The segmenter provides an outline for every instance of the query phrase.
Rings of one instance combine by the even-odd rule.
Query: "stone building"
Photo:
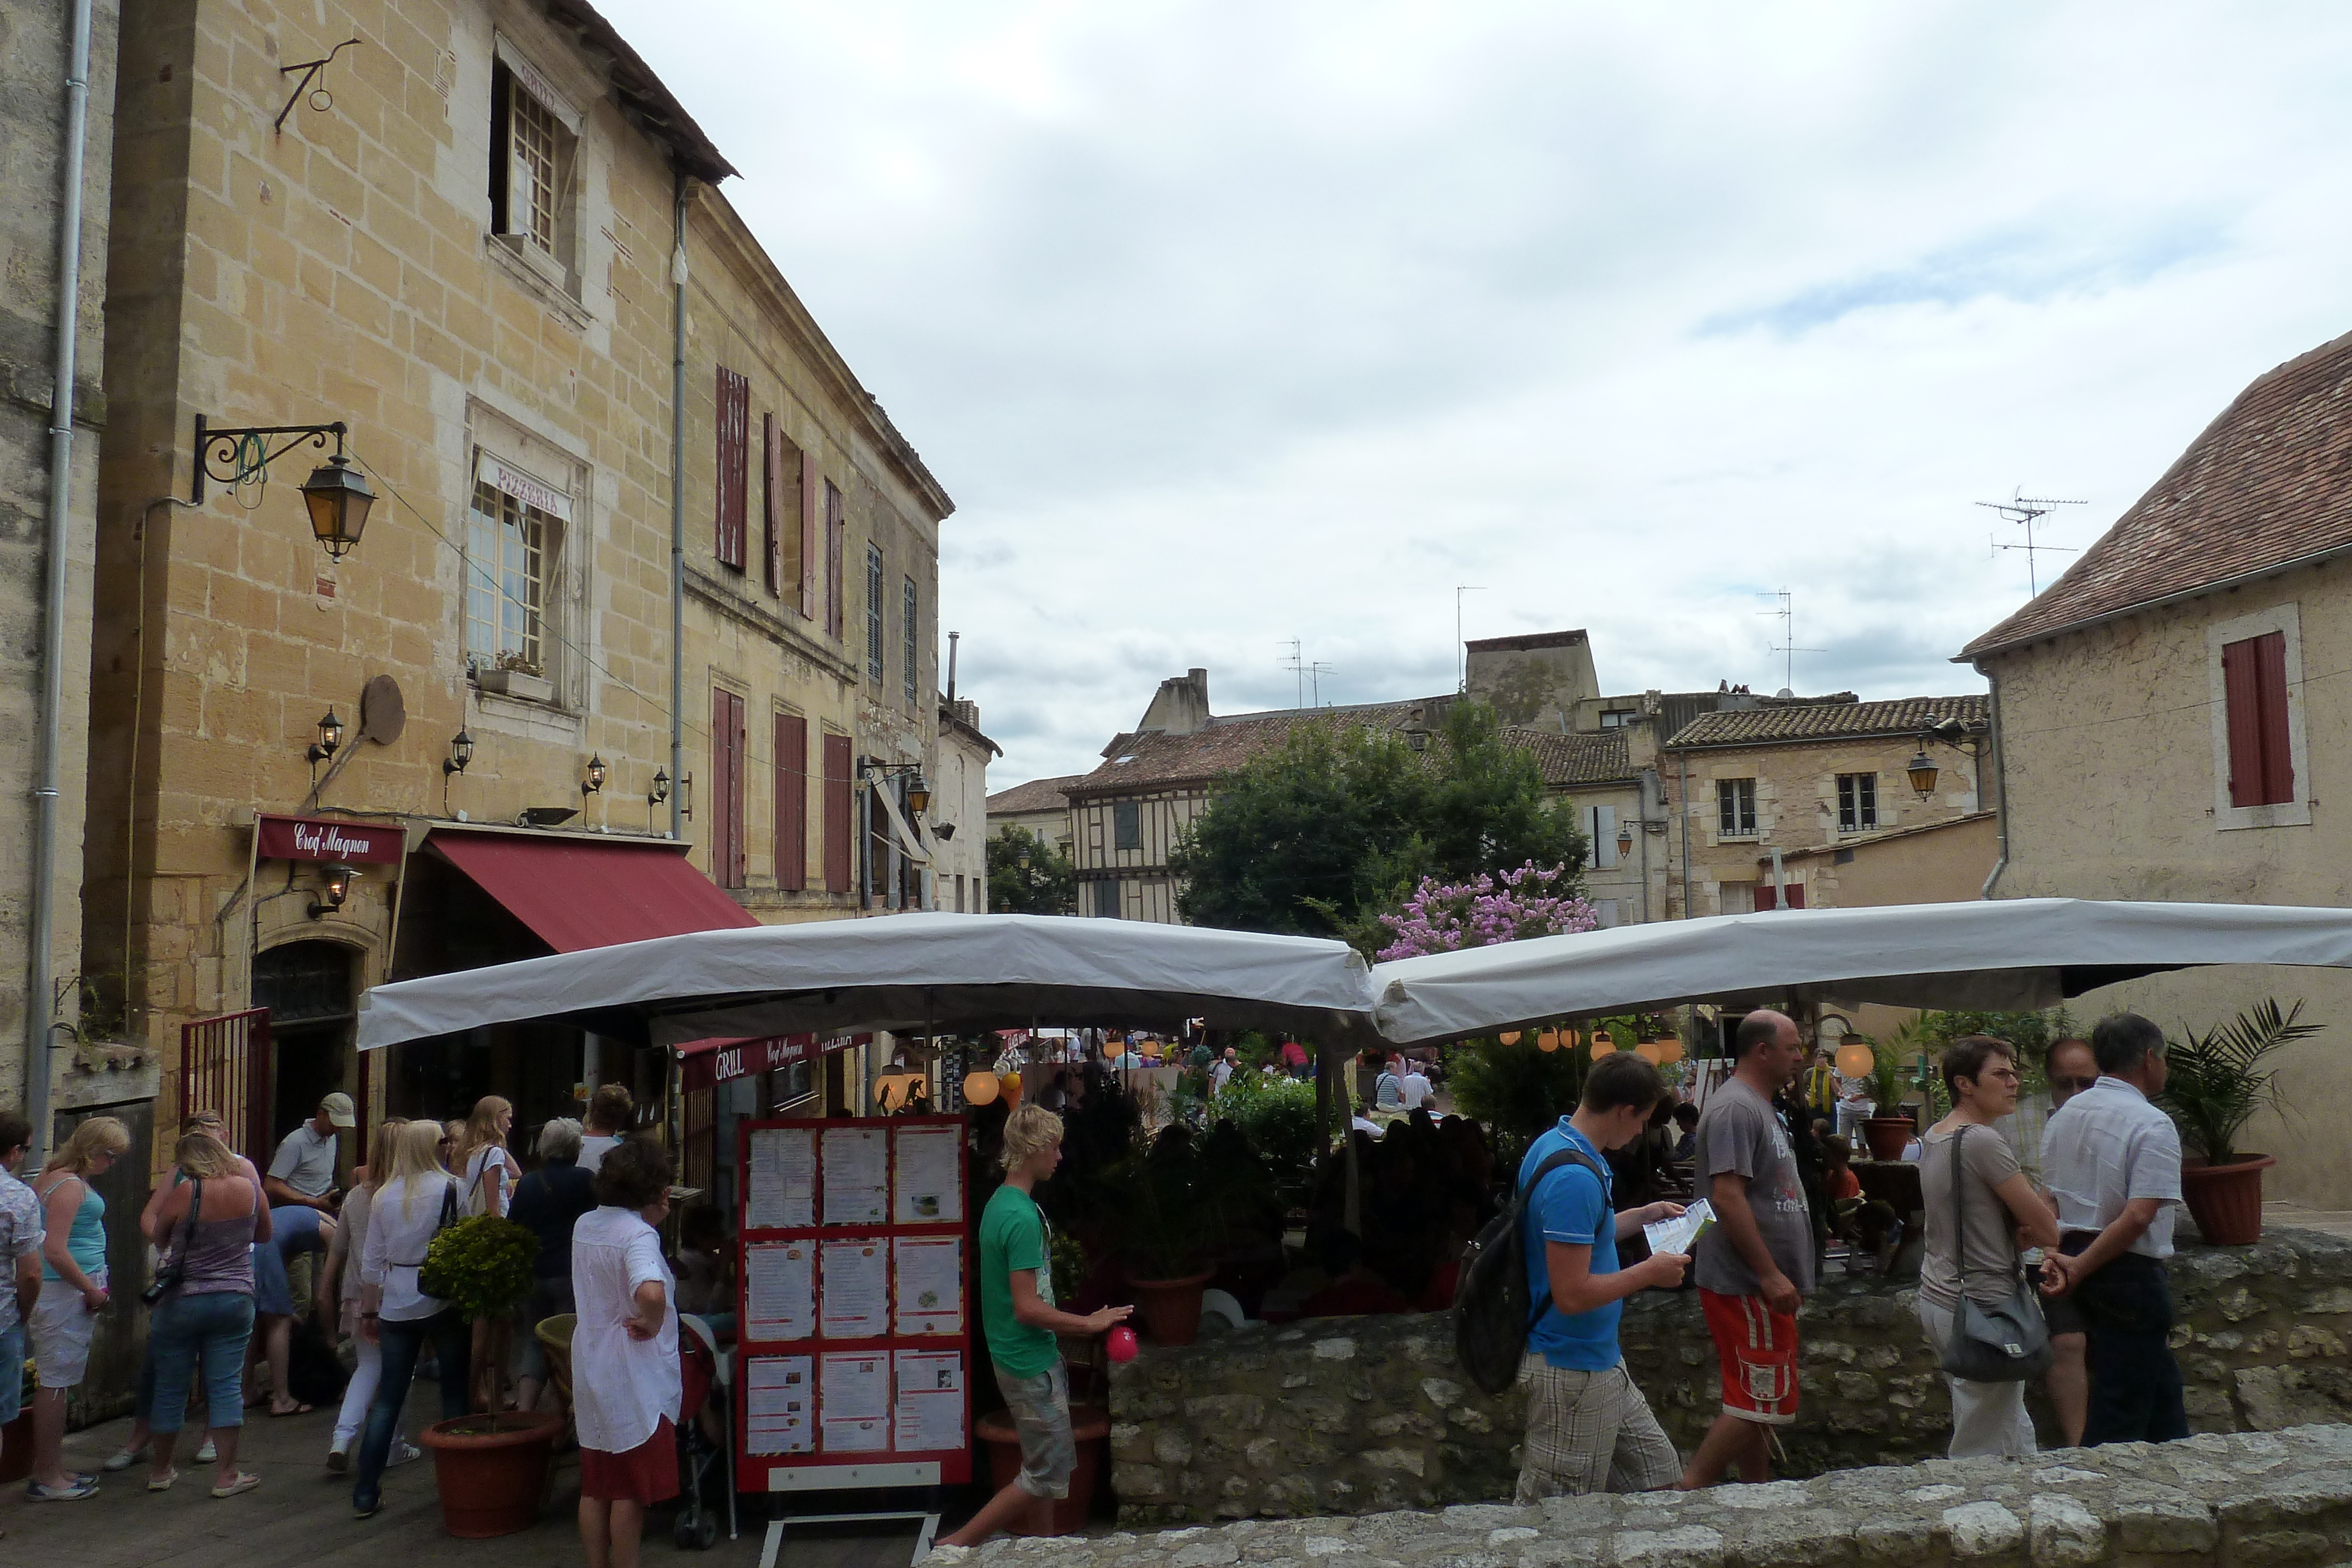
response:
[[[1071,852],[1073,830],[1066,788],[1087,776],[1072,775],[1033,779],[990,795],[987,803],[988,833],[992,838],[1017,826],[1055,846],[1066,856]]]
[[[986,914],[988,891],[985,850],[990,827],[986,772],[990,760],[1003,750],[980,729],[978,705],[969,698],[949,698],[940,704],[938,773],[932,781],[931,835],[935,847],[932,908],[959,913]]]
[[[625,42],[582,0],[462,0],[427,11],[364,1],[325,27],[305,10],[136,0],[124,13],[114,225],[147,241],[112,253],[102,476],[85,936],[92,967],[119,973],[133,1029],[171,1064],[167,1107],[225,1103],[240,1143],[257,1151],[335,1087],[378,1112],[449,1114],[492,1090],[516,1102],[524,1123],[571,1107],[578,1087],[617,1077],[657,1103],[668,1082],[660,1055],[595,1037],[488,1030],[363,1061],[349,1049],[358,995],[380,980],[681,930],[914,905],[927,896],[912,852],[922,831],[877,801],[936,766],[936,558],[948,497],[815,325],[716,186],[735,172]],[[338,438],[277,452],[289,436],[196,450],[197,419],[212,427],[347,425],[340,443],[377,498],[357,546],[337,559],[311,539],[296,486]],[[831,1059],[768,1096],[823,1109],[861,1103],[865,1065]],[[350,35],[321,78],[332,100],[291,92],[286,65],[321,57]],[[682,595],[671,595],[674,517]]]
[[[1988,703],[1982,695],[1875,701],[1788,702],[1697,716],[1662,744],[1657,766],[1667,809],[1675,820],[1668,850],[1675,866],[1667,902],[1674,916],[1734,914],[1815,904],[1814,885],[1828,891],[1843,863],[1838,856],[1884,834],[1971,816],[1980,809],[1977,769],[1993,765],[1990,756],[1971,759],[1936,742],[1946,761],[1927,799],[1915,793],[1906,775],[1924,731],[1942,719],[1957,722],[1963,745],[1978,746],[1983,737]]]
[[[75,90],[74,5],[12,7],[0,56],[0,131],[10,152],[0,170],[0,255],[8,286],[0,291],[0,1106],[43,1101],[62,1111],[152,1092],[152,1066],[94,1043],[114,1022],[102,1005],[85,1015],[79,904],[88,738],[87,688],[100,430],[107,417],[101,378],[118,13],[113,0],[84,7],[89,26],[81,91]],[[50,768],[57,779],[46,836],[52,871],[39,877],[40,790]],[[73,381],[68,419],[55,417],[55,382],[69,351]],[[66,256],[68,181],[78,210],[72,262]],[[48,1148],[52,1128],[35,1127],[36,1149]],[[69,455],[58,469],[59,428]],[[47,951],[36,957],[36,924]]]
[[[2352,810],[2338,818],[2333,806],[2352,798],[2352,491],[2336,477],[2352,454],[2352,336],[2284,363],[2253,382],[2050,589],[1970,643],[1959,656],[1990,677],[2005,763],[1990,779],[2001,831],[1995,895],[2198,900],[2339,907],[2352,902]],[[2072,1006],[2086,1019],[2122,1006],[2148,1014],[2172,1031],[2207,1029],[2268,998],[2303,1004],[2323,1032],[2284,1054],[2279,1080],[2285,1106],[2322,1107],[2352,1094],[2352,980],[2334,971],[2228,967],[2156,976],[2086,994]],[[2276,1154],[2271,1195],[2335,1208],[2352,1180],[2352,1140],[2339,1117],[2263,1113],[2241,1145]]]

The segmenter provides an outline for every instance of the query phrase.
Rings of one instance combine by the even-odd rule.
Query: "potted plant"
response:
[[[1150,1150],[1138,1150],[1111,1169],[1108,1185],[1118,1209],[1121,1251],[1135,1305],[1150,1338],[1166,1346],[1190,1344],[1197,1335],[1202,1294],[1214,1271],[1210,1265],[1218,1229],[1213,1194],[1189,1135],[1161,1136]]]
[[[553,1443],[563,1428],[562,1417],[553,1413],[494,1411],[446,1419],[424,1429],[419,1441],[435,1455],[436,1486],[447,1531],[456,1537],[476,1539],[515,1533],[533,1525],[541,1509]],[[539,1240],[527,1228],[500,1217],[482,1215],[462,1220],[436,1233],[427,1249],[419,1285],[450,1302],[468,1322],[502,1321],[519,1306],[530,1289]]]
[[[1901,1113],[1900,1104],[1905,1090],[1905,1055],[1916,1038],[1907,1027],[1893,1034],[1886,1041],[1873,1044],[1874,1061],[1868,1082],[1874,1113],[1864,1124],[1864,1137],[1874,1160],[1898,1161],[1916,1129],[1910,1116]]]
[[[2318,1032],[2319,1025],[2300,1023],[2301,1002],[2284,1013],[2273,998],[2200,1035],[2184,1028],[2184,1040],[2167,1048],[2168,1083],[2158,1103],[2171,1114],[2181,1134],[2186,1154],[2182,1173],[2183,1197],[2206,1241],[2219,1245],[2247,1245],[2262,1235],[2262,1172],[2276,1162],[2273,1156],[2238,1150],[2235,1141],[2256,1111],[2283,1103],[2273,1067],[2263,1065],[2279,1049]]]

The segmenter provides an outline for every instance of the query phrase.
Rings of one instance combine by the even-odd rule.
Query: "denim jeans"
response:
[[[420,1354],[429,1339],[437,1356],[442,1419],[450,1419],[468,1413],[470,1325],[453,1310],[446,1310],[427,1319],[380,1321],[379,1327],[382,1355],[382,1372],[362,1436],[353,1495],[354,1508],[372,1510],[379,1499],[381,1480]]]
[[[246,1353],[255,1317],[253,1297],[237,1291],[169,1296],[153,1310],[149,1331],[156,1374],[150,1429],[160,1435],[182,1429],[191,1382],[201,1365],[211,1425],[221,1428],[243,1424],[242,1382]]]
[[[14,1420],[19,1412],[22,1388],[22,1371],[26,1359],[26,1335],[22,1322],[0,1331],[0,1427]]]
[[[2174,1317],[2167,1271],[2160,1260],[2126,1252],[2084,1280],[2072,1294],[2085,1322],[2091,1389],[2084,1439],[2084,1447],[2115,1442],[2174,1440],[2189,1436],[2181,1376],[2168,1343]]]

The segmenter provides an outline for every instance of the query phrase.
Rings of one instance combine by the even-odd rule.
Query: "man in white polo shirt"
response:
[[[2090,1042],[2101,1076],[2052,1115],[2043,1136],[2043,1178],[2056,1202],[2063,1250],[2044,1260],[2045,1290],[2074,1299],[2084,1322],[2091,1389],[2083,1444],[2170,1440],[2189,1437],[2181,1377],[2167,1340],[2175,1321],[2164,1260],[2172,1254],[2173,1206],[2180,1199],[2180,1142],[2171,1119],[2151,1103],[2167,1083],[2166,1043],[2160,1029],[2143,1016],[2123,1012],[2101,1020]]]
[[[340,1091],[324,1096],[312,1118],[298,1125],[281,1142],[262,1185],[272,1207],[301,1206],[330,1214],[334,1213],[340,1131],[355,1127],[353,1102]]]

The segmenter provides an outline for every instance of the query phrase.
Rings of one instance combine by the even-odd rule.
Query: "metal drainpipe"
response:
[[[684,422],[688,263],[686,246],[687,205],[688,177],[682,170],[675,172],[675,240],[671,266],[673,290],[673,403],[670,581],[670,756],[669,837],[681,840],[686,789],[683,707],[683,630],[685,512]]]
[[[1680,780],[1677,811],[1681,819],[1682,837],[1682,863],[1683,918],[1692,918],[1689,855],[1689,827],[1687,756],[1684,754],[1678,756],[1678,769]]]
[[[42,681],[38,770],[33,793],[35,815],[26,1008],[26,1109],[32,1130],[31,1159],[40,1160],[51,1144],[50,1058],[54,1012],[52,927],[56,918],[54,890],[64,683],[67,553],[70,530],[71,471],[81,251],[80,234],[92,0],[74,0],[65,91],[65,131],[61,175],[55,363],[52,396],[42,652]]]
[[[1980,890],[1980,897],[1989,900],[1994,898],[1996,886],[2010,862],[2010,844],[2006,810],[2005,771],[2005,751],[2000,737],[2000,685],[1997,674],[1979,667],[1989,678],[1989,727],[1986,740],[1992,751],[1998,857]],[[1980,804],[1983,766],[1981,757],[1976,761]]]

